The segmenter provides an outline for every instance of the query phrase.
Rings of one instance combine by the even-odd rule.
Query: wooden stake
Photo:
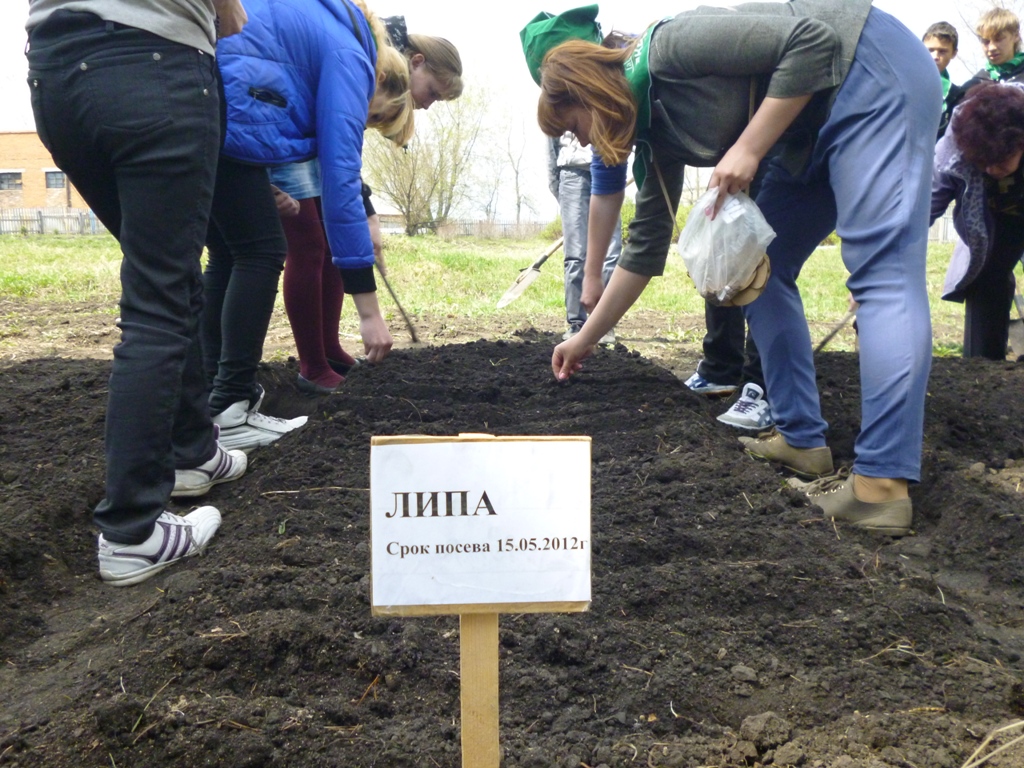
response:
[[[462,764],[464,768],[499,768],[498,646],[498,613],[487,614],[461,614],[460,619]]]

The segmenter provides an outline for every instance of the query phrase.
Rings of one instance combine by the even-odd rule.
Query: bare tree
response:
[[[505,155],[512,172],[513,191],[517,226],[521,223],[522,212],[524,207],[532,212],[536,212],[533,206],[530,196],[526,193],[524,175],[524,154],[527,142],[525,127],[520,120],[518,136],[514,136],[513,124],[510,122],[505,144]]]
[[[405,218],[407,234],[413,234],[424,228],[435,230],[446,221],[467,197],[469,173],[485,110],[482,100],[474,94],[465,94],[458,101],[437,103],[428,113],[418,113],[416,135],[406,148],[400,150],[371,131],[366,136],[363,154],[364,175],[375,192],[395,206]]]

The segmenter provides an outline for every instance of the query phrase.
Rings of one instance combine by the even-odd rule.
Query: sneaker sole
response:
[[[692,393],[703,396],[716,398],[725,397],[734,394],[738,389],[738,387],[718,389],[695,389],[687,387]]]
[[[283,434],[273,434],[265,432],[259,435],[252,434],[231,436],[226,434],[222,431],[219,441],[222,447],[228,450],[241,450],[247,454],[252,450],[268,445],[284,436]]]
[[[907,516],[890,512],[883,512],[875,517],[866,517],[859,520],[845,520],[841,518],[832,517],[826,514],[825,519],[831,521],[869,531],[896,537],[902,537],[909,533],[913,515]],[[815,504],[814,497],[808,497],[808,501],[813,505]]]
[[[171,498],[191,498],[201,496],[207,493],[216,485],[240,479],[244,474],[244,472],[236,476],[229,476],[214,480],[199,486],[194,486],[187,488],[171,490]]]
[[[717,417],[716,418],[719,422],[738,429],[757,431],[765,431],[774,426],[774,422],[767,424],[758,424],[742,423],[725,418],[725,414],[724,414]]]
[[[875,525],[863,523],[849,523],[852,525],[861,529],[894,537],[902,537],[908,535],[910,531],[910,526],[882,525]]]
[[[131,586],[147,580],[169,566],[181,561],[186,558],[182,557],[175,560],[160,563],[123,575],[119,575],[101,568],[99,572],[101,580],[105,583],[115,587]]]

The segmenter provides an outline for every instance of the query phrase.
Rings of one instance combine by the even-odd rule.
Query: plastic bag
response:
[[[761,283],[755,297],[763,290],[764,284],[757,273],[767,269],[766,249],[776,235],[755,203],[744,192],[730,195],[714,220],[704,213],[714,205],[718,192],[718,187],[706,191],[695,204],[678,241],[678,250],[697,289],[704,298],[716,304],[729,304],[734,297],[743,292],[756,280]]]

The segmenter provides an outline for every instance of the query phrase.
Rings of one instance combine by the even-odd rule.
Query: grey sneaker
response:
[[[855,526],[893,536],[903,536],[909,533],[912,520],[912,505],[909,498],[874,503],[862,501],[855,496],[853,478],[848,470],[842,469],[837,473],[806,484],[800,490],[805,494],[809,502],[821,508],[826,519],[849,523]]]
[[[615,328],[614,327],[603,335],[599,341],[598,344],[602,346],[614,346],[616,342]]]
[[[175,471],[175,484],[171,494],[171,498],[189,498],[205,495],[214,485],[235,480],[243,476],[247,468],[247,456],[242,450],[225,450],[218,441],[216,454],[208,461],[197,467],[189,469],[179,469]]]
[[[247,452],[275,441],[284,435],[304,425],[309,420],[307,416],[285,419],[269,416],[259,413],[259,408],[263,400],[264,393],[261,386],[259,398],[250,409],[248,400],[239,401],[233,404],[212,418],[213,422],[220,427],[219,443],[226,448]]]
[[[562,340],[568,340],[578,334],[582,327],[582,325],[576,325],[574,324],[569,326],[562,336]]]
[[[775,428],[756,437],[739,437],[747,454],[756,459],[777,463],[799,475],[812,478],[817,478],[834,473],[831,451],[827,446],[803,449],[791,447]]]
[[[737,385],[718,384],[705,379],[697,372],[696,372],[684,382],[686,387],[698,394],[713,396],[725,396],[733,393],[738,389]]]
[[[135,545],[122,544],[106,540],[102,533],[98,538],[98,552],[99,572],[102,580],[114,586],[128,586],[142,582],[179,560],[201,553],[218,529],[221,522],[221,516],[218,510],[211,506],[201,507],[182,517],[168,512],[162,513],[156,522],[153,533],[145,542]]]
[[[748,383],[743,388],[741,396],[727,411],[717,417],[719,421],[739,429],[766,430],[774,425],[770,404],[764,398],[763,388],[753,383]]]

